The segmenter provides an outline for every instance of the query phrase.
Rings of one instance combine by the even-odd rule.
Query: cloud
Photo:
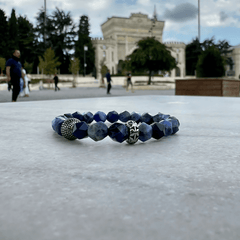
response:
[[[228,17],[228,15],[223,11],[221,11],[220,14],[220,22],[224,22]]]
[[[185,3],[178,5],[173,8],[172,10],[166,9],[164,14],[163,14],[162,18],[167,20],[181,22],[185,22],[196,18],[198,13],[198,10],[196,6],[190,3]]]

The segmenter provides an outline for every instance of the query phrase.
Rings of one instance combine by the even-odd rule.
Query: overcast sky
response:
[[[165,26],[163,32],[163,42],[174,41],[184,42],[187,45],[192,39],[198,36],[198,0],[193,0],[189,1],[183,0],[47,0],[47,14],[51,14],[56,7],[66,12],[70,12],[74,22],[78,25],[80,16],[84,14],[89,16],[90,24],[91,37],[102,37],[102,34],[100,25],[112,16],[123,17],[130,17],[131,13],[140,13],[147,14],[151,19],[153,16],[155,4],[159,21],[165,21]],[[200,19],[201,23],[200,38],[201,42],[214,36],[216,44],[219,40],[227,40],[229,44],[235,46],[240,44],[240,0],[200,0]],[[29,20],[35,25],[35,18],[37,13],[44,5],[44,0],[0,0],[0,8],[3,9],[9,18],[12,8],[15,8],[17,15],[26,15]]]

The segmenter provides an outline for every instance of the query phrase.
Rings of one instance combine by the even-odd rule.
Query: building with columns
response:
[[[95,64],[97,71],[97,78],[99,78],[101,74],[100,71],[100,65],[101,61],[105,58],[105,64],[110,70],[110,74],[116,74],[118,71],[118,64],[120,60],[125,60],[125,57],[133,52],[137,47],[137,42],[142,39],[148,37],[154,36],[158,41],[162,43],[162,37],[164,26],[165,21],[158,21],[156,17],[156,11],[153,19],[149,19],[146,14],[138,13],[132,13],[129,18],[115,17],[108,18],[108,20],[101,25],[102,32],[103,34],[103,38],[92,38],[92,42],[95,49]],[[171,71],[171,77],[179,76],[180,77],[184,77],[186,73],[185,68],[185,51],[186,45],[182,42],[168,42],[164,43],[167,47],[171,47],[170,51],[172,56],[178,61],[177,68]]]

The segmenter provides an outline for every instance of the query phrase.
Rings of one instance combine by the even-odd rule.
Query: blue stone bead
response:
[[[148,140],[152,137],[152,126],[149,125],[143,122],[139,127],[139,141],[140,139],[143,143],[144,142]]]
[[[152,117],[154,123],[155,122],[159,122],[164,119],[161,117],[165,114],[163,114],[159,112],[159,113],[155,115]]]
[[[61,128],[62,124],[66,119],[66,117],[64,116],[59,116],[55,118],[52,122],[52,126],[53,130],[57,132],[60,136],[62,136],[61,132]]]
[[[162,123],[156,122],[151,125],[152,127],[152,137],[156,139],[159,139],[163,137],[164,135],[165,137],[165,127]]]
[[[74,124],[73,128],[73,132],[72,133],[76,138],[81,139],[86,138],[88,135],[88,125],[84,122],[80,122],[75,124]]]
[[[72,114],[73,117],[79,119],[80,121],[84,121],[83,115],[81,113],[77,112],[76,112]]]
[[[165,120],[169,118],[171,116],[168,114],[163,114],[162,116],[162,120]]]
[[[148,113],[143,113],[141,117],[143,123],[144,122],[148,124],[154,123],[153,122],[153,117]]]
[[[120,113],[119,116],[119,120],[123,122],[127,122],[127,121],[131,120],[131,116],[129,112],[128,111],[124,111]]]
[[[104,122],[106,121],[106,114],[104,112],[98,111],[98,112],[94,114],[94,120],[97,122],[101,121]]]
[[[165,136],[168,136],[172,134],[173,132],[172,126],[172,122],[166,120],[163,120],[159,122],[164,125],[165,129]]]
[[[131,115],[131,120],[135,121],[137,123],[142,122],[142,118],[140,114],[135,112],[132,112]]]
[[[120,143],[121,143],[127,139],[128,139],[129,135],[129,131],[127,126],[124,124],[118,123],[114,123],[114,124],[110,126],[108,130],[108,134],[111,139]]]
[[[112,123],[117,122],[119,120],[119,116],[117,112],[115,111],[110,111],[107,115],[107,120]]]
[[[170,117],[167,119],[166,120],[171,122],[172,124],[172,130],[173,130],[172,134],[174,134],[179,131],[179,129],[180,123],[178,119],[172,116],[173,117]]]
[[[101,122],[99,122],[89,125],[88,130],[88,136],[95,141],[99,141],[105,138],[108,134],[108,127],[104,123],[100,121]]]
[[[72,114],[71,113],[67,113],[63,115],[66,116],[68,118],[74,118]]]
[[[93,114],[90,112],[86,112],[88,113],[83,113],[83,121],[89,124],[90,123],[93,121]]]

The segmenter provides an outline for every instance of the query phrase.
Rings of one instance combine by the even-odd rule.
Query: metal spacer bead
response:
[[[62,123],[61,130],[62,137],[63,135],[66,139],[70,140],[74,140],[77,138],[72,134],[73,130],[74,124],[80,122],[80,120],[75,118],[70,118],[66,120]]]
[[[126,141],[127,143],[132,144],[136,143],[138,141],[139,135],[139,129],[138,124],[134,121],[130,120],[125,124],[129,129],[129,137]]]

